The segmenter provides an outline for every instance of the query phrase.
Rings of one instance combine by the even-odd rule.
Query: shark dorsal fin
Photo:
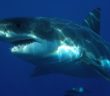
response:
[[[97,8],[95,9],[89,13],[89,14],[85,19],[83,23],[84,26],[88,27],[98,34],[100,34],[100,16],[101,14],[100,13],[101,9],[99,8]]]

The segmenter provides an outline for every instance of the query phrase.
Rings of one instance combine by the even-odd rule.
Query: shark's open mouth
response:
[[[13,46],[11,49],[12,52],[14,52],[24,48],[28,46],[28,45],[33,43],[37,41],[36,40],[29,38],[31,39],[26,39],[16,40],[11,42]]]
[[[33,39],[24,39],[22,40],[18,40],[11,42],[12,44],[16,46],[19,45],[24,45],[29,44],[35,42],[35,40]]]

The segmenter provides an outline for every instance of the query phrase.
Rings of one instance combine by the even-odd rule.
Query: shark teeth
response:
[[[30,44],[23,44],[21,45],[15,45],[15,46],[11,48],[11,52],[18,52],[22,50],[28,46]]]
[[[14,45],[11,49],[11,52],[19,52],[25,49],[26,47],[27,49],[27,46],[35,42],[35,40],[33,39],[25,39],[23,40],[17,40],[12,42],[13,46]]]
[[[33,39],[22,39],[24,40],[20,39],[22,40],[17,40],[10,43],[14,44],[16,46],[20,45],[24,45],[29,44],[35,42],[35,40]]]

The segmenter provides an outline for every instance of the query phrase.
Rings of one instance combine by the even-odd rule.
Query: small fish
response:
[[[84,96],[82,94],[86,93],[85,92],[84,88],[82,87],[78,88],[73,88],[67,91],[66,92],[64,96]]]

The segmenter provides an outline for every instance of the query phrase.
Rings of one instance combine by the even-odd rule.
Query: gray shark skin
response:
[[[100,77],[100,75],[109,80],[110,78],[110,53],[109,49],[110,49],[109,44],[102,39],[99,32],[100,32],[100,9],[98,8],[90,12],[88,16],[87,16],[82,24],[78,25],[71,22],[70,21],[60,20],[52,18],[38,17],[36,18],[26,17],[8,18],[0,20],[0,40],[3,41],[8,42],[12,45],[10,49],[11,53],[29,62],[30,62],[36,66],[33,76],[38,76],[53,73],[63,74],[72,76],[83,77]]]

